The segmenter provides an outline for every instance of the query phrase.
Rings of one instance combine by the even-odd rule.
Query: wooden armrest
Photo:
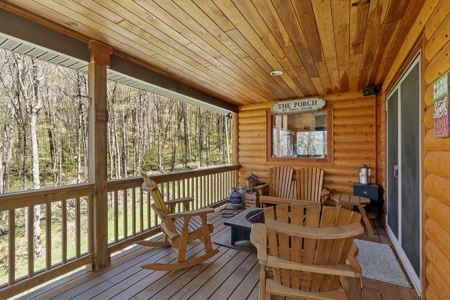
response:
[[[153,203],[152,202],[151,206],[155,213],[162,219],[164,219],[168,214],[162,211]]]
[[[328,200],[330,195],[330,191],[326,189],[322,189],[320,195],[322,199],[321,198],[322,203],[324,203]]]
[[[301,263],[298,263],[288,260],[272,256],[269,256],[267,260],[267,266],[270,267],[309,272],[332,275],[351,277],[358,277],[361,275],[355,272],[351,266],[346,264],[328,265],[317,265]]]
[[[166,204],[174,204],[187,202],[191,202],[195,199],[192,197],[184,197],[186,198],[181,198],[169,200],[164,202]]]
[[[324,188],[324,189],[321,190],[321,196],[329,195],[330,193],[330,191]]]
[[[256,188],[260,196],[264,195],[267,190],[268,192],[269,184],[263,184],[265,185],[256,186]]]
[[[262,205],[262,203],[278,205],[283,204],[300,204],[317,205],[321,205],[321,202],[306,201],[304,200],[290,199],[278,197],[266,196],[261,196],[259,200]]]
[[[321,228],[304,226],[300,225],[295,225],[271,219],[266,218],[265,223],[266,227],[289,235],[298,237],[316,239],[339,239],[346,238],[359,235],[364,232],[364,229],[360,223],[354,223],[346,225],[333,227],[327,227]]]
[[[265,225],[260,223],[256,223],[252,225],[252,227],[250,235],[250,240],[251,242],[257,249],[258,260],[263,263],[267,261],[267,231]]]
[[[164,217],[169,218],[175,218],[190,217],[203,215],[211,213],[215,212],[214,211],[214,209],[210,208],[204,208],[202,209],[201,209],[190,211],[181,212],[168,214]]]

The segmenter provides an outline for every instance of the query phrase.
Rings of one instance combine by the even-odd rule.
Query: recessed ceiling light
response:
[[[269,75],[274,76],[281,76],[284,72],[279,70],[275,70],[269,73],[271,74]]]

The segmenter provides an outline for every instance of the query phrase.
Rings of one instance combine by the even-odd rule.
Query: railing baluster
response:
[[[203,176],[199,176],[198,178],[197,176],[198,184],[197,189],[198,199],[197,203],[198,203],[199,208],[203,207],[202,200],[203,202]]]
[[[28,222],[27,226],[28,232],[27,231],[28,249],[28,277],[30,277],[31,278],[34,274],[34,206],[28,206]]]
[[[171,195],[173,195],[167,199],[169,200],[170,199],[172,199],[176,198],[175,193],[175,185],[176,187],[175,181],[171,181],[171,187],[172,191]]]
[[[144,230],[144,201],[143,192],[141,188],[136,188],[139,190],[140,208],[140,232],[143,232]]]
[[[222,200],[222,173],[218,173],[220,174],[217,174],[217,189],[216,187],[217,202],[218,202]]]
[[[151,198],[148,192],[147,194],[147,202],[146,200],[147,206],[147,222],[148,226],[147,228],[149,231],[152,226],[151,225],[151,219],[152,221],[151,214],[152,210],[151,209]],[[143,191],[141,188],[141,193],[143,193]]]
[[[212,190],[211,189],[211,184],[212,176],[211,174],[207,176],[207,191],[206,189],[207,195],[207,201],[206,206],[207,206],[211,205],[212,193],[211,195]]]
[[[128,223],[128,209],[127,205],[128,199],[128,191],[129,190],[125,189],[122,191],[123,199],[123,238],[126,239],[128,235],[127,229]]]
[[[205,207],[208,206],[208,175],[205,175],[204,178],[204,182],[203,199],[203,205],[201,206]]]
[[[51,234],[52,232],[51,228],[52,224],[52,207],[51,209],[52,203],[47,203],[46,206],[46,269],[49,270],[51,269],[51,265],[52,261],[51,262],[52,254],[52,244],[51,246],[52,236]]]
[[[196,178],[191,178],[191,196],[194,197],[194,202],[192,204],[192,209],[197,209],[198,207],[198,198],[196,194],[197,188],[198,188],[197,181],[198,177],[194,177]]]
[[[62,208],[62,262],[64,265],[67,261],[67,205],[66,196],[64,192],[62,203],[61,202]]]
[[[132,188],[132,236],[136,235],[136,189],[134,188]]]
[[[13,285],[15,282],[15,262],[16,254],[15,247],[16,243],[15,224],[15,210],[11,209],[8,216],[9,220],[9,232],[8,234],[9,238],[8,249],[9,259],[8,264],[9,262],[8,269],[9,274],[8,279],[9,285]]]
[[[206,206],[209,206],[211,203],[212,193],[211,195],[212,189],[211,190],[212,185],[211,183],[213,175],[209,174],[206,178],[207,178],[207,191],[206,189],[207,195],[207,199]]]
[[[93,195],[89,195],[88,198],[88,204],[87,202],[88,209],[87,214],[88,212],[88,253],[93,253],[93,208]]]
[[[76,244],[76,258],[79,258],[81,254],[81,226],[80,217],[81,219],[80,209],[81,201],[80,197],[76,197],[75,200],[75,230],[76,238],[75,236]]]
[[[114,242],[117,243],[118,241],[118,191],[114,191]]]
[[[197,209],[197,196],[196,198],[194,191],[196,190],[194,189],[195,183],[196,178],[189,178],[189,197],[193,197],[194,199],[194,200],[191,205],[193,206],[191,207],[189,208],[191,209]]]
[[[212,201],[214,202],[211,204],[216,204],[219,200],[219,192],[218,192],[220,188],[219,177],[220,174],[214,174],[214,181],[212,189],[213,189],[214,195]]]

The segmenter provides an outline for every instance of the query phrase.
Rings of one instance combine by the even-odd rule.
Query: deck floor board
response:
[[[200,299],[240,299],[257,300],[259,293],[259,275],[260,267],[258,263],[256,254],[237,250],[223,246],[219,246],[220,253],[205,262],[188,269],[173,271],[155,271],[143,269],[139,266],[146,263],[153,262],[167,263],[176,261],[175,251],[171,248],[154,248],[138,246],[134,246],[112,257],[110,266],[94,272],[81,271],[43,287],[24,298],[37,300],[44,299]],[[349,283],[351,299],[418,300],[417,294],[413,289],[365,278],[360,279],[350,279]],[[375,227],[375,235],[362,234],[357,238],[365,240],[384,243],[392,245],[384,229]],[[222,223],[227,219],[217,214],[208,221],[215,226],[212,236],[213,240],[230,230]],[[191,257],[203,254],[203,246],[198,242],[193,242],[188,245],[187,255]],[[288,300],[292,299],[278,296],[271,299],[278,300]]]

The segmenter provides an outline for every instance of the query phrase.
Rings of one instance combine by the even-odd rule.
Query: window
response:
[[[267,147],[268,151],[267,156],[267,161],[273,161],[289,159],[300,159],[315,162],[332,162],[332,111],[331,107],[326,107],[319,111],[309,112],[287,115],[276,115],[268,111],[267,120],[268,127],[267,134]]]

